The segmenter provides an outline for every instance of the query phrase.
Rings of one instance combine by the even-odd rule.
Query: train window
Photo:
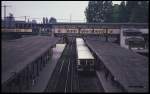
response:
[[[80,60],[80,64],[83,65],[87,64],[86,63],[84,60]]]
[[[80,65],[80,60],[77,60],[78,65]]]
[[[87,60],[88,64],[93,65],[94,65],[94,60]]]

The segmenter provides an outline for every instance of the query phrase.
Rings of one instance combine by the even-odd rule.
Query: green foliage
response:
[[[85,13],[87,21],[88,22],[105,22],[103,21],[107,22],[110,22],[111,18],[112,14],[111,16],[112,12],[112,1],[89,1],[88,7],[86,8]]]
[[[112,22],[112,16],[113,10],[112,1],[106,1],[103,3],[104,11],[104,22]]]
[[[86,9],[85,13],[87,21],[88,22],[102,22],[104,18],[103,17],[103,12],[102,14],[103,10],[103,2],[101,1],[89,1],[88,7]]]
[[[120,12],[119,7],[119,5],[117,4],[116,3],[113,7],[112,20],[112,22],[118,22],[119,20],[118,21],[119,17],[118,19],[119,15],[119,10]]]
[[[148,20],[148,7],[146,3],[146,1],[138,1],[137,3],[136,1],[136,6],[134,6],[131,12],[129,22],[147,22]]]
[[[87,20],[87,22],[101,22],[99,23],[108,22],[118,22],[122,23],[123,22],[136,22],[141,23],[148,22],[148,13],[149,1],[122,1],[120,5],[114,4],[116,5],[112,5],[112,1],[89,1],[88,7],[87,7],[85,11],[85,15]]]
[[[125,1],[122,1],[120,5],[119,6],[118,18],[118,22],[128,22],[128,15],[125,3]]]

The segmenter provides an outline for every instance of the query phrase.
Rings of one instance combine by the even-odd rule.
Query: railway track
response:
[[[99,80],[96,75],[94,72],[94,74],[80,73],[78,74],[79,86],[79,91],[82,92],[104,92],[103,86],[102,88],[100,81],[99,83]]]
[[[46,92],[62,92],[66,93],[77,92],[104,92],[104,91],[95,73],[95,75],[90,75],[88,76],[77,72],[76,67],[76,55],[75,42],[75,38],[70,38],[69,41],[69,45],[68,43],[65,49],[63,54],[58,62],[53,74],[51,78],[45,91]]]
[[[75,66],[72,66],[73,62],[72,61],[74,57],[73,56],[75,52],[72,51],[74,50],[73,46],[74,48],[73,44],[73,40],[72,38],[69,42],[68,46],[70,47],[67,49],[67,52],[68,54],[64,56],[64,58],[65,62],[63,63],[65,63],[62,70],[60,76],[61,74],[60,78],[61,77],[57,84],[56,89],[55,87],[55,92],[72,92],[73,85],[72,82],[72,76],[75,74],[72,74],[72,68]]]
[[[64,65],[65,60],[63,59],[64,57],[67,53],[67,51],[65,50],[67,50],[69,46],[67,45],[65,49],[64,48],[65,51],[64,52],[58,61],[58,62],[54,71],[50,80],[49,80],[47,88],[46,87],[45,92],[55,92],[55,89],[59,79],[62,69]]]

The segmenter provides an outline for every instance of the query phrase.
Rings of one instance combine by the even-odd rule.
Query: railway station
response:
[[[20,4],[16,1],[14,2],[6,1],[2,7],[4,8],[4,19],[2,19],[1,32],[2,36],[1,41],[1,48],[2,68],[1,72],[2,80],[1,78],[2,93],[148,93],[149,91],[149,48],[149,24],[146,19],[146,14],[144,10],[142,12],[140,9],[142,4],[142,8],[146,10],[143,6],[147,6],[148,2],[142,1],[136,1],[134,4],[138,7],[131,9],[130,13],[128,7],[132,7],[133,2],[126,1],[126,5],[122,0],[120,5],[111,4],[113,1],[97,1],[81,2],[89,5],[86,7],[84,12],[86,17],[86,21],[73,22],[72,16],[79,14],[70,15],[70,21],[61,21],[57,16],[63,17],[65,16],[61,16],[70,9],[71,11],[76,12],[72,7],[67,8],[61,12],[61,3],[63,6],[63,2],[61,2],[58,8],[61,14],[57,14],[56,18],[52,17],[48,20],[48,17],[43,17],[42,22],[36,22],[36,20],[29,21],[25,15],[25,21],[15,20],[21,17],[13,17],[13,14],[11,14],[7,17],[6,9],[11,6],[5,5],[7,3],[25,6],[21,1]],[[45,4],[57,4],[57,2],[35,2],[31,1],[29,5],[31,7],[28,11],[31,11],[35,17],[35,13],[38,17],[41,14],[46,16],[46,11],[51,10],[49,15],[53,15],[53,11]],[[36,10],[32,11],[33,5],[38,10],[39,6],[36,4],[43,6],[40,11],[36,14]],[[122,7],[123,5],[128,11],[131,15],[125,12]],[[111,13],[112,18],[110,19],[108,13]],[[78,4],[80,8],[81,4],[77,0]],[[123,10],[123,15],[121,14],[120,10]],[[101,7],[97,4],[101,4],[104,6]],[[126,16],[123,18],[119,15]],[[26,13],[27,14],[31,15],[30,12]],[[54,6],[49,6],[53,9]],[[140,18],[140,17],[143,14],[145,15]],[[16,10],[16,16],[18,11]],[[40,19],[42,18],[34,18],[36,19]],[[141,13],[141,15],[136,14]],[[44,9],[45,6],[47,9]],[[18,6],[15,7],[19,8]]]
[[[29,35],[28,37],[24,37],[12,40],[6,40],[2,41],[2,91],[5,92],[138,92],[148,92],[148,58],[130,49],[123,48],[109,38],[106,42],[106,36],[96,36],[90,35],[82,36],[78,35],[73,37],[70,33],[65,38],[62,33],[62,36],[48,35],[47,36],[41,35]]]

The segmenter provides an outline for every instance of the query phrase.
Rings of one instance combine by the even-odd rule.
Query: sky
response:
[[[2,6],[4,5],[9,5],[6,10],[6,14],[8,17],[9,13],[11,13],[16,17],[15,20],[25,20],[25,17],[23,16],[27,16],[26,18],[30,20],[34,20],[33,19],[37,20],[37,22],[41,22],[43,17],[47,17],[49,19],[50,17],[54,17],[56,18],[58,22],[85,22],[86,20],[84,12],[86,7],[88,6],[88,1],[2,1]],[[4,8],[2,7],[1,10],[2,10],[1,17],[4,17]],[[113,1],[113,4],[120,4],[121,1]]]

